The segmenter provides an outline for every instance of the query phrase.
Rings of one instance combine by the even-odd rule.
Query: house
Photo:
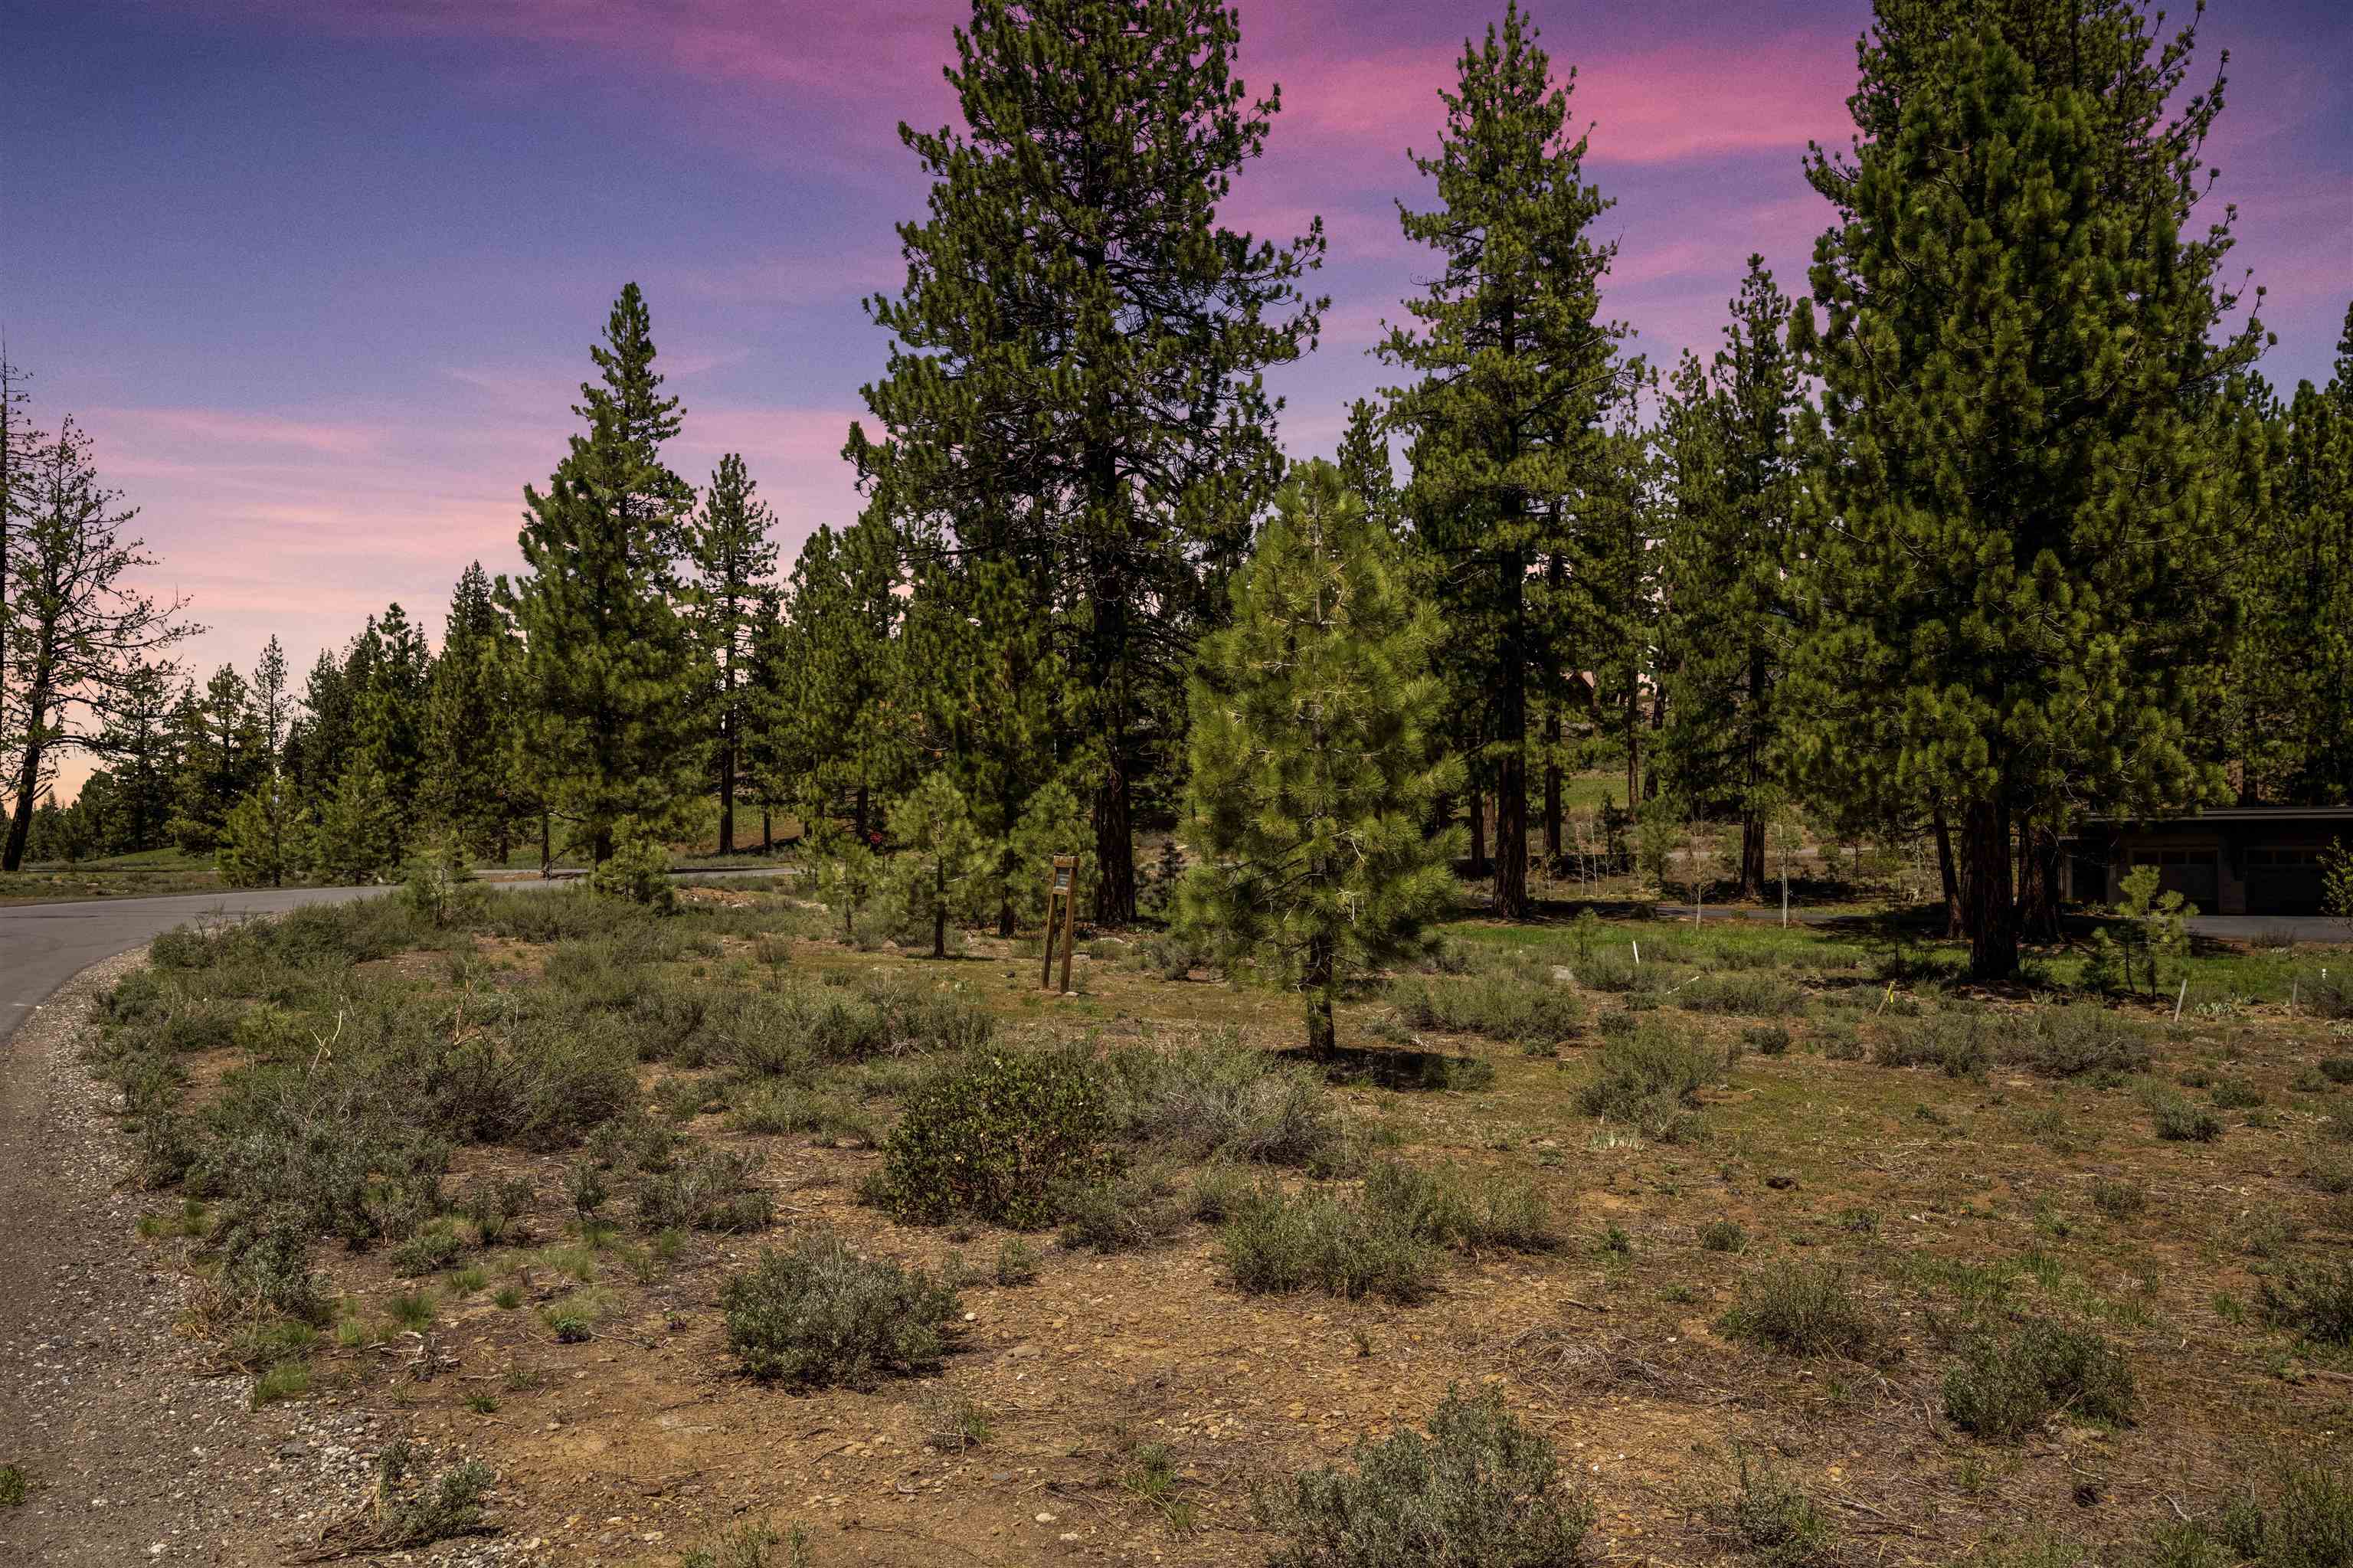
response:
[[[2151,820],[2093,817],[2061,842],[2064,896],[2076,902],[2109,904],[2118,899],[2123,877],[2142,864],[2158,868],[2162,890],[2179,891],[2202,913],[2230,915],[2305,915],[2321,913],[2323,858],[2337,842],[2353,845],[2353,806],[2309,807],[2256,805],[2209,809],[2183,818]]]

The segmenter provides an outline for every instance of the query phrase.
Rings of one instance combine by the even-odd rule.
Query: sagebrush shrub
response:
[[[956,1312],[955,1290],[923,1270],[908,1271],[892,1259],[862,1259],[836,1235],[806,1234],[788,1250],[765,1249],[755,1266],[728,1279],[720,1295],[729,1342],[747,1374],[758,1380],[804,1387],[839,1384],[860,1389],[871,1387],[886,1374],[923,1372],[938,1367],[945,1347],[944,1330]]]
[[[1108,1178],[1113,1165],[1108,1143],[1112,1128],[1103,1075],[1090,1057],[1076,1050],[1044,1052],[997,1052],[945,1068],[913,1089],[885,1145],[885,1165],[876,1194],[884,1209],[905,1223],[936,1224],[962,1212],[1018,1229],[1037,1229],[1060,1219],[1061,1196]]]
[[[1550,1206],[1531,1184],[1522,1181],[1470,1178],[1451,1167],[1431,1172],[1394,1161],[1383,1161],[1367,1171],[1363,1191],[1363,1205],[1372,1216],[1435,1245],[1472,1249],[1497,1248],[1525,1252],[1550,1251],[1559,1241]]]
[[[2338,1345],[2353,1344],[2353,1260],[2332,1264],[2311,1263],[2289,1268],[2262,1283],[2262,1301],[2272,1320],[2317,1342]]]
[[[2095,1332],[2040,1319],[2030,1319],[2004,1330],[1978,1330],[1965,1340],[1959,1361],[1947,1372],[1942,1384],[1947,1414],[1957,1425],[1984,1437],[2014,1438],[2040,1427],[2052,1414],[2063,1411],[2087,1418],[2122,1423],[2131,1420],[2137,1399],[2135,1380],[2127,1359]]]
[[[1320,1192],[1293,1199],[1270,1185],[1235,1204],[1219,1233],[1220,1250],[1238,1288],[1251,1294],[1285,1294],[1312,1288],[1349,1300],[1367,1296],[1405,1303],[1419,1300],[1429,1294],[1442,1255],[1437,1246],[1391,1220]]]
[[[1645,1016],[1632,1032],[1606,1039],[1600,1053],[1597,1076],[1579,1090],[1579,1103],[1588,1115],[1636,1125],[1647,1135],[1667,1142],[1687,1135],[1694,1123],[1687,1113],[1699,1103],[1699,1089],[1722,1078],[1726,1065],[1723,1053],[1661,1019]]]
[[[1743,1451],[1740,1456],[1737,1486],[1730,1494],[1712,1500],[1704,1510],[1746,1560],[1767,1568],[1812,1568],[1836,1561],[1831,1521],[1799,1487],[1783,1478]]]
[[[1700,976],[1675,991],[1674,1002],[1684,1010],[1750,1017],[1787,1017],[1804,1012],[1806,997],[1798,989],[1762,973],[1744,971]]]
[[[737,1233],[765,1228],[773,1220],[773,1201],[752,1182],[761,1162],[756,1155],[711,1149],[669,1173],[649,1174],[640,1180],[636,1195],[640,1224],[649,1232],[671,1228]]]
[[[1877,1316],[1858,1298],[1844,1269],[1834,1266],[1811,1266],[1775,1260],[1742,1279],[1735,1304],[1724,1319],[1724,1328],[1733,1336],[1801,1357],[1836,1356],[1852,1360],[1870,1360],[1878,1349],[1883,1334]]]
[[[1317,1075],[1304,1066],[1286,1064],[1228,1040],[1176,1051],[1140,1046],[1118,1050],[1108,1058],[1108,1111],[1120,1138],[1189,1160],[1224,1160],[1296,1167],[1335,1165],[1346,1138],[1331,1093]]]
[[[1272,1560],[1277,1568],[1566,1568],[1576,1563],[1595,1515],[1592,1502],[1561,1478],[1550,1439],[1520,1425],[1493,1391],[1473,1400],[1450,1390],[1430,1419],[1429,1436],[1408,1429],[1378,1442],[1360,1442],[1353,1451],[1354,1471],[1317,1467],[1259,1496],[1260,1517],[1283,1539]]]
[[[1398,1010],[1412,1026],[1456,1033],[1476,1033],[1525,1046],[1549,1049],[1577,1036],[1585,1019],[1585,1006],[1576,993],[1563,986],[1506,974],[1485,973],[1461,979],[1412,985],[1399,991]]]
[[[1140,1249],[1164,1240],[1182,1228],[1189,1216],[1189,1205],[1180,1197],[1175,1180],[1158,1167],[1124,1171],[1113,1179],[1071,1186],[1057,1196],[1056,1205],[1064,1216],[1059,1239],[1063,1247],[1107,1254]]]

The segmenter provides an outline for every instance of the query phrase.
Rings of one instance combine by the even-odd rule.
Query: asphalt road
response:
[[[161,933],[205,916],[269,914],[312,904],[337,903],[394,891],[386,885],[218,891],[192,895],[0,906],[0,1045],[5,1045],[20,1022],[66,980],[90,964],[149,941]],[[774,867],[680,872],[696,878],[775,875]],[[487,885],[517,888],[561,888],[577,878],[561,876],[548,881],[533,877]]]
[[[13,1035],[18,1024],[68,979],[91,963],[147,942],[163,932],[206,915],[273,913],[310,904],[335,903],[392,891],[385,886],[218,891],[195,895],[0,906],[0,1044]]]

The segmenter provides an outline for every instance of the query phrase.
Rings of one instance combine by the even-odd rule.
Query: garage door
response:
[[[2152,865],[2159,868],[2161,891],[2179,892],[2201,912],[2211,913],[2216,909],[2218,883],[2217,853],[2214,849],[2173,849],[2136,851],[2133,857],[2135,866]]]
[[[2270,846],[2251,848],[2247,853],[2246,879],[2249,914],[2306,915],[2320,913],[2322,898],[2323,849],[2317,846]]]

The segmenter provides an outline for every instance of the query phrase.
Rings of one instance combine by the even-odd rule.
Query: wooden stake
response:
[[[1074,883],[1077,857],[1073,855],[1054,856],[1046,919],[1041,990],[1053,991],[1057,938],[1061,944],[1061,991],[1070,990],[1071,959],[1070,951],[1074,940]]]

